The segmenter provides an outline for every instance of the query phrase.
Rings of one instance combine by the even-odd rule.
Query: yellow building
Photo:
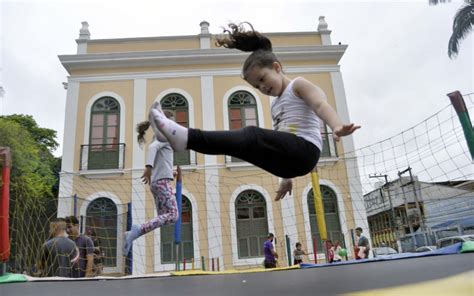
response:
[[[127,214],[132,216],[133,223],[143,223],[156,215],[154,203],[148,188],[141,181],[147,148],[140,148],[136,140],[135,124],[147,119],[148,111],[153,102],[160,101],[164,109],[172,110],[178,122],[186,126],[208,130],[226,130],[251,125],[272,129],[270,105],[273,98],[259,93],[241,78],[241,67],[248,53],[215,47],[215,36],[209,33],[209,23],[202,21],[198,35],[91,40],[87,22],[83,22],[76,54],[58,56],[68,72],[66,113],[58,216],[75,214],[81,217],[82,230],[95,229],[106,249],[105,273],[122,273],[124,269],[122,257],[123,233],[126,227]],[[280,266],[287,265],[286,238],[291,242],[291,251],[298,240],[310,254],[308,260],[314,260],[314,241],[319,260],[324,257],[315,220],[310,176],[297,178],[292,195],[279,202],[272,201],[279,182],[277,178],[245,162],[226,156],[204,155],[191,151],[175,155],[175,161],[183,167],[183,221],[181,254],[189,262],[194,259],[196,267],[202,267],[202,257],[208,270],[214,257],[216,269],[239,269],[260,266],[263,259],[263,242],[268,232],[274,232],[277,239],[275,246],[280,256]],[[324,150],[318,166],[325,206],[329,237],[351,248],[353,241],[351,230],[360,225],[369,234],[355,157],[349,157],[354,149],[352,137],[346,137],[340,142],[334,142],[329,127],[323,127]],[[326,92],[329,102],[345,122],[350,122],[339,62],[348,46],[331,44],[330,34],[323,16],[315,32],[267,33],[288,77],[303,76],[318,85]],[[174,269],[175,257],[171,227],[165,227],[138,239],[133,248],[133,273],[140,274]],[[151,139],[151,129],[147,136],[147,144]]]

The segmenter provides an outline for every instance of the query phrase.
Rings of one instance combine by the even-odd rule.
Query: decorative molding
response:
[[[59,58],[62,64],[68,72],[81,69],[97,69],[112,68],[135,67],[168,66],[185,65],[210,64],[228,64],[243,63],[248,54],[237,50],[221,49],[194,49],[190,50],[155,51],[137,52],[113,53],[78,54],[76,55],[60,55]],[[335,60],[337,64],[345,52],[347,45],[318,45],[316,46],[278,47],[274,49],[275,53],[283,63],[291,61],[312,60],[310,61],[327,60]]]
[[[126,171],[122,169],[100,169],[98,170],[79,170],[78,174],[85,177],[89,179],[99,179],[104,178],[115,177],[123,175]]]
[[[214,76],[240,76],[242,72],[242,68],[228,68],[226,69],[221,69],[209,70],[205,69],[189,70],[163,71],[136,73],[113,74],[97,75],[74,75],[69,77],[69,81],[80,82],[92,82],[115,81],[125,80],[144,79],[182,78],[189,77]],[[286,66],[285,69],[285,73],[289,74],[306,73],[316,73],[339,72],[341,66],[337,65],[321,65],[319,66],[298,67]]]

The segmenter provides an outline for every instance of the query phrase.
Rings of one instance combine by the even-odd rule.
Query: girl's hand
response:
[[[334,133],[333,134],[334,140],[339,141],[340,139],[340,137],[349,135],[353,133],[353,132],[361,127],[360,125],[356,125],[353,123],[345,125],[343,125],[338,127],[333,131]]]
[[[150,167],[146,167],[146,168],[142,176],[141,175],[142,182],[146,184],[150,184],[151,183],[151,179],[152,169]]]
[[[291,194],[292,188],[292,180],[290,179],[282,179],[276,196],[275,201],[277,201],[284,198],[287,193]]]

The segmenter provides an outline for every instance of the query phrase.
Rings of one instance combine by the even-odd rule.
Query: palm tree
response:
[[[460,41],[466,37],[468,33],[472,30],[472,26],[474,25],[474,0],[464,0],[465,2],[457,12],[454,19],[453,24],[453,32],[450,38],[448,45],[448,56],[451,58],[455,57],[459,51],[459,45]],[[439,3],[445,3],[447,0],[429,0],[430,5],[436,5]]]

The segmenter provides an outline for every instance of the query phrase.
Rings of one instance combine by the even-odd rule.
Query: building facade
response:
[[[176,121],[184,126],[209,130],[230,130],[252,125],[272,129],[270,105],[273,98],[257,92],[241,78],[241,68],[247,53],[215,47],[215,36],[209,33],[209,23],[202,21],[198,35],[180,36],[91,40],[87,22],[80,31],[77,54],[58,56],[68,72],[66,114],[58,216],[75,214],[82,217],[82,229],[95,228],[107,248],[106,273],[122,273],[125,267],[122,256],[123,234],[128,223],[143,223],[156,215],[155,206],[148,188],[141,181],[147,149],[137,144],[135,126],[146,119],[149,108],[155,100],[174,113]],[[324,257],[315,218],[310,175],[295,179],[292,196],[277,202],[273,200],[279,179],[243,161],[227,156],[205,155],[188,151],[175,154],[175,162],[183,168],[183,214],[182,245],[179,256],[200,266],[204,263],[208,269],[213,257],[220,270],[260,266],[263,259],[262,244],[268,232],[276,233],[276,251],[280,253],[280,265],[287,265],[286,245],[287,237],[292,246],[299,240],[310,254],[308,261]],[[318,167],[330,240],[339,240],[349,248],[353,245],[352,229],[360,225],[369,233],[357,167],[352,136],[346,137],[339,142],[334,142],[330,128],[323,125],[324,148]],[[320,17],[316,32],[266,33],[272,41],[275,53],[281,60],[285,73],[291,78],[302,76],[320,86],[344,122],[350,122],[341,72],[338,64],[346,49],[347,45],[332,45],[325,18]],[[174,269],[173,228],[166,226],[138,239],[133,247],[133,273],[140,274]],[[151,142],[151,130],[147,136],[147,143]]]
[[[474,226],[471,221],[474,214],[474,193],[472,189],[472,181],[444,182],[438,182],[434,183],[419,181],[418,178],[400,177],[400,178],[382,185],[371,192],[364,195],[364,199],[373,246],[377,247],[383,244],[396,248],[400,251],[413,251],[417,247],[425,245],[433,245],[437,239],[451,235],[464,234],[464,229],[460,230],[456,221],[464,222],[468,220],[470,224],[466,224],[466,234],[470,233]]]

